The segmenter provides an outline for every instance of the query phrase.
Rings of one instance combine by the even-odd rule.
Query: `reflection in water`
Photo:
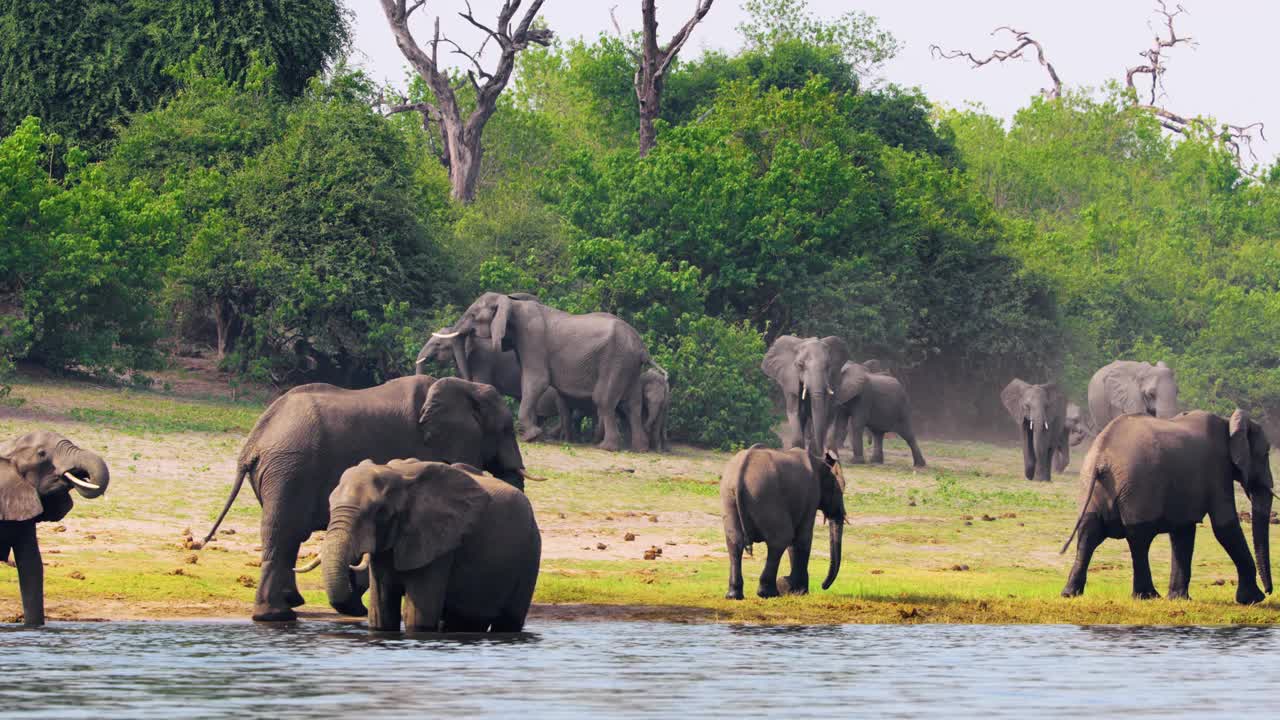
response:
[[[36,717],[206,717],[247,713],[282,718],[323,717],[341,713],[377,717],[453,714],[538,717],[597,714],[615,717],[765,717],[782,702],[791,714],[850,713],[886,717],[1015,717],[1074,714],[1158,716],[1173,708],[1241,715],[1263,706],[1278,693],[1267,675],[1255,669],[1280,663],[1277,631],[1261,627],[881,626],[781,627],[612,622],[542,622],[529,632],[504,636],[371,634],[359,626],[312,621],[276,627],[224,622],[150,623],[65,623],[38,630],[0,629],[0,712]]]

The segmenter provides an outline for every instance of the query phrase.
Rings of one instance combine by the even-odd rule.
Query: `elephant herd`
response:
[[[456,323],[429,340],[418,357],[419,373],[355,391],[321,383],[295,387],[268,405],[243,444],[230,496],[203,542],[208,544],[247,480],[261,506],[261,565],[252,618],[263,622],[293,620],[303,600],[295,575],[321,567],[328,602],[342,614],[368,616],[371,630],[517,631],[524,624],[539,573],[541,539],[533,508],[523,491],[528,474],[506,397],[518,397],[523,440],[538,438],[542,399],[552,404],[567,432],[575,405],[597,417],[602,447],[619,448],[625,423],[633,449],[664,444],[669,387],[633,328],[610,314],[571,315],[540,304],[533,296],[486,293]],[[1196,526],[1205,515],[1239,571],[1237,601],[1250,604],[1264,598],[1254,576],[1271,592],[1268,529],[1274,491],[1266,433],[1241,410],[1226,419],[1202,412],[1177,413],[1177,390],[1172,371],[1161,363],[1117,362],[1100,369],[1089,384],[1089,421],[1054,384],[1009,383],[1000,398],[1020,428],[1027,477],[1046,480],[1069,463],[1069,448],[1099,428],[1080,472],[1085,498],[1074,531],[1078,553],[1063,595],[1082,594],[1091,554],[1106,537],[1127,539],[1133,556],[1135,597],[1155,597],[1146,553],[1155,534],[1170,533],[1173,545],[1172,597],[1186,597]],[[758,596],[808,592],[808,559],[818,511],[828,526],[831,563],[822,587],[829,588],[839,571],[846,510],[838,449],[847,430],[860,463],[864,430],[874,435],[872,462],[883,462],[883,435],[894,431],[908,443],[915,466],[926,464],[912,431],[906,389],[873,361],[854,363],[841,339],[781,336],[769,349],[760,367],[783,390],[787,420],[782,451],[755,445],[731,458],[721,476],[722,517],[730,563],[728,598],[743,598],[742,554],[761,541],[768,547]],[[0,560],[14,552],[26,624],[43,624],[43,574],[35,523],[60,520],[72,508],[71,490],[89,499],[105,494],[111,477],[103,459],[55,433],[40,430],[0,445]],[[1239,482],[1252,502],[1254,557],[1250,556],[1234,505],[1233,482]],[[436,378],[421,371],[423,363],[448,352],[463,377]],[[320,556],[297,568],[299,547],[316,530],[326,530]],[[790,555],[791,575],[777,578],[782,553]]]

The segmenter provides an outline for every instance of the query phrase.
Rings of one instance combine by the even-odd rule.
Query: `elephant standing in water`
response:
[[[830,565],[821,588],[826,589],[836,580],[841,562],[843,525],[846,514],[843,499],[844,483],[837,457],[829,452],[819,459],[800,448],[782,451],[755,445],[732,457],[722,473],[720,491],[722,514],[730,563],[729,587],[725,597],[729,599],[743,599],[742,554],[754,542],[766,542],[767,558],[756,593],[761,597],[774,597],[783,593],[806,594],[809,586],[808,569],[816,512],[822,510],[829,529]],[[776,577],[783,550],[789,551],[791,575],[780,582]]]
[[[471,467],[408,459],[378,465],[367,460],[346,471],[329,498],[330,518],[322,551],[326,589],[332,606],[341,609],[354,603],[348,563],[360,560],[353,570],[369,569],[369,629],[395,631],[400,629],[402,600],[407,631],[514,632],[522,630],[531,601],[539,571],[541,539],[532,508],[524,493]]]
[[[295,568],[299,546],[315,531],[325,529],[329,521],[329,495],[345,470],[366,459],[384,463],[395,458],[418,457],[448,462],[463,462],[483,469],[518,488],[523,488],[524,464],[515,436],[511,415],[500,395],[492,387],[455,378],[436,380],[428,375],[395,379],[379,386],[361,390],[348,390],[318,383],[294,388],[273,402],[256,423],[239,456],[237,476],[226,504],[204,541],[208,542],[232,505],[247,476],[262,507],[261,530],[262,560],[253,616],[257,621],[283,621],[297,618],[292,608],[304,603],[296,587]],[[357,596],[340,611],[354,616],[366,613]]]
[[[915,467],[924,467],[926,462],[916,440],[910,419],[910,407],[906,392],[900,381],[880,370],[877,363],[874,371],[863,364],[846,362],[841,370],[841,378],[834,395],[836,407],[827,445],[834,452],[843,445],[846,425],[850,436],[855,463],[863,463],[864,430],[870,430],[873,438],[871,463],[884,463],[883,440],[887,432],[896,432],[909,446]]]
[[[1229,421],[1202,411],[1185,412],[1170,420],[1140,415],[1125,415],[1114,420],[1099,434],[1084,461],[1080,475],[1085,498],[1077,524],[1063,549],[1064,553],[1078,532],[1077,556],[1061,595],[1082,595],[1092,554],[1105,538],[1125,538],[1129,544],[1133,565],[1133,595],[1137,598],[1156,598],[1147,554],[1154,535],[1169,532],[1172,549],[1169,598],[1188,598],[1196,525],[1208,514],[1214,535],[1238,569],[1236,602],[1247,605],[1265,599],[1256,582],[1258,574],[1267,593],[1272,591],[1269,551],[1269,524],[1274,492],[1269,460],[1270,444],[1263,430],[1242,411],[1236,409]],[[1236,509],[1233,481],[1239,481],[1251,502],[1255,562],[1251,558]]]
[[[1153,365],[1143,362],[1117,361],[1100,368],[1091,378],[1088,388],[1088,403],[1094,427],[1100,431],[1114,418],[1126,414],[1142,414],[1169,419],[1178,413],[1178,388],[1173,371],[1161,361]]]
[[[108,467],[100,456],[77,446],[65,437],[49,431],[36,431],[0,445],[0,559],[8,561],[11,549],[17,569],[25,625],[39,626],[44,624],[43,563],[37,539],[36,523],[61,520],[74,506],[70,491],[74,487],[82,497],[97,498],[106,492],[110,480]]]
[[[1067,425],[1068,405],[1065,394],[1054,383],[1030,384],[1015,378],[1001,391],[1001,403],[1018,425],[1024,460],[1024,474],[1027,480],[1050,482],[1052,471],[1062,473],[1070,463],[1071,429]]]
[[[842,370],[849,357],[849,351],[843,340],[833,336],[803,339],[795,336],[784,335],[777,338],[766,353],[761,366],[762,371],[779,385],[784,395],[788,427],[783,442],[784,448],[803,446],[816,455],[827,449],[828,430],[836,409],[835,393],[841,381]]]
[[[524,441],[533,441],[542,434],[536,414],[538,400],[549,387],[566,397],[590,398],[605,431],[600,447],[617,451],[623,445],[615,413],[625,401],[631,432],[631,450],[646,451],[649,445],[642,419],[642,390],[639,378],[644,368],[653,364],[639,334],[629,324],[606,312],[575,315],[550,307],[521,295],[506,295],[489,292],[476,299],[450,331],[436,334],[441,339],[472,338],[489,342],[493,351],[514,350],[519,359],[521,372],[521,393],[519,417]],[[464,377],[469,375],[465,353],[459,359]]]

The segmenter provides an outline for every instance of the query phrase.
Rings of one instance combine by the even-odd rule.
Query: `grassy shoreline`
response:
[[[931,467],[915,472],[904,444],[890,441],[886,466],[845,466],[849,519],[840,576],[832,589],[797,598],[723,600],[728,569],[718,509],[718,474],[728,454],[681,447],[671,455],[605,453],[589,447],[537,444],[524,447],[530,471],[549,479],[528,488],[544,535],[544,558],[532,619],[647,619],[679,622],[856,623],[1270,624],[1280,621],[1280,599],[1247,608],[1233,604],[1235,569],[1205,526],[1194,561],[1191,602],[1136,601],[1129,598],[1130,565],[1125,543],[1109,540],[1095,555],[1086,596],[1069,600],[1057,597],[1073,555],[1057,554],[1076,517],[1076,466],[1046,486],[1022,480],[1018,450],[982,443],[932,442],[922,442]],[[21,405],[0,407],[0,439],[38,428],[52,428],[105,455],[114,475],[111,490],[102,501],[80,501],[65,521],[39,528],[46,561],[46,599],[50,619],[248,618],[256,578],[259,510],[251,492],[242,493],[216,541],[199,552],[191,550],[186,535],[202,536],[230,490],[236,455],[262,404],[186,397],[24,375],[13,384]],[[339,617],[328,611],[318,573],[300,577],[305,617]],[[0,565],[0,620],[13,619],[20,609],[15,569]],[[1159,538],[1151,551],[1157,588],[1167,583],[1168,538]],[[826,570],[825,539],[816,543],[810,574],[821,578]],[[764,553],[744,563],[750,594]],[[304,555],[319,548],[319,532],[303,548]],[[645,549],[664,550],[657,560],[643,560]]]

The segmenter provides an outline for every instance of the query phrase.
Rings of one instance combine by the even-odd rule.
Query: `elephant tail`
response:
[[[241,463],[238,468],[237,475],[229,496],[220,514],[207,534],[201,542],[201,547],[209,542],[214,536],[221,523],[225,518],[236,499],[243,485],[245,477],[251,472],[258,462],[256,457],[247,463]]]
[[[743,499],[746,491],[746,484],[745,480],[747,468],[752,454],[748,452],[739,467],[735,490],[735,500],[737,511],[737,518],[738,530],[741,536],[744,549],[749,556],[754,557],[753,550],[753,545],[749,531],[746,510]]]
[[[1095,466],[1090,473],[1091,478],[1089,488],[1084,503],[1081,508],[1077,521],[1070,536],[1060,551],[1060,554],[1064,554],[1067,550],[1075,538],[1083,522],[1084,516],[1089,507],[1093,493],[1099,479],[1104,473],[1108,472],[1108,468]]]

